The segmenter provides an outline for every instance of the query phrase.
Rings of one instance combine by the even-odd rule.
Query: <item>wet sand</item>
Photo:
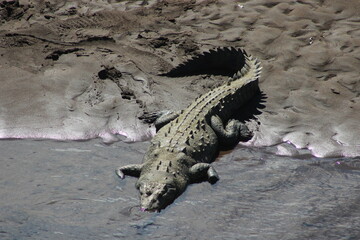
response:
[[[359,88],[360,4],[356,1],[277,1],[273,0],[233,1],[112,1],[106,2],[78,1],[22,1],[18,4],[1,2],[0,49],[0,139],[0,147],[2,167],[0,171],[0,239],[130,239],[277,239],[360,239],[359,204],[359,164],[360,148],[358,123],[360,119]],[[155,129],[138,119],[144,112],[183,109],[196,97],[225,79],[217,76],[171,78],[158,76],[189,58],[209,49],[228,46],[243,48],[261,61],[263,68],[260,84],[263,98],[263,106],[256,118],[245,122],[256,134],[251,141],[221,155],[214,164],[222,179],[214,187],[206,183],[193,185],[172,205],[159,214],[145,214],[138,211],[138,200],[133,177],[119,182],[113,171],[118,166],[140,162]],[[8,140],[17,138],[48,139],[40,141],[30,140]]]

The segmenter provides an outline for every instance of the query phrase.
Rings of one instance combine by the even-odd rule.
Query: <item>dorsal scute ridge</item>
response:
[[[232,76],[228,81],[235,81],[246,76],[248,74],[253,75],[248,77],[252,78],[251,79],[251,80],[255,80],[259,78],[260,76],[261,71],[262,67],[260,66],[260,62],[255,58],[248,54],[247,54],[245,50],[242,50],[243,53],[245,57],[245,61],[243,67]]]
[[[221,48],[211,49],[202,53],[192,57],[172,69],[168,72],[161,75],[171,77],[184,77],[192,75],[199,75],[203,74],[220,75],[231,77],[241,69],[245,63],[245,59],[246,55],[244,51],[239,48],[229,47],[219,47]]]

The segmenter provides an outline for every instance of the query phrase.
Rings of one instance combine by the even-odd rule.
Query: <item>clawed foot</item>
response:
[[[189,173],[190,171],[190,176],[193,182],[199,182],[204,180],[206,178],[209,183],[214,184],[219,180],[219,177],[215,169],[210,164],[206,163],[197,163],[190,168]]]
[[[126,178],[125,177],[125,175],[121,169],[121,168],[117,169],[116,168],[115,172],[118,177],[122,179]]]
[[[141,120],[146,123],[154,123],[162,114],[163,116],[163,111],[158,111],[160,112],[144,112],[144,114],[138,117]]]
[[[208,180],[209,183],[214,184],[219,180],[219,177],[217,173],[213,167],[211,166],[210,166],[207,172]]]
[[[244,141],[242,142],[249,141],[253,136],[253,134],[245,124],[241,123],[240,124],[239,130],[240,134],[240,141]]]
[[[133,164],[129,165],[126,165],[128,166],[121,167],[116,170],[115,171],[116,175],[117,175],[122,179],[126,178],[125,177],[125,175],[136,177],[139,177],[142,169],[143,164]]]
[[[149,123],[154,123],[157,131],[170,122],[179,116],[179,114],[178,112],[168,111],[160,111],[156,112],[147,113],[149,112],[147,112],[142,115],[143,116],[137,117],[144,122]]]

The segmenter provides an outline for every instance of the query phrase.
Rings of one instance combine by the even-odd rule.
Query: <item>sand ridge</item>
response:
[[[359,19],[360,7],[357,1],[286,1],[264,0],[242,1],[207,1],[114,1],[109,3],[85,1],[48,1],[44,2],[26,1],[3,3],[0,14],[3,21],[0,27],[1,80],[0,97],[0,138],[11,138],[88,139],[101,136],[107,142],[117,141],[120,133],[132,141],[146,140],[154,134],[154,130],[137,118],[145,112],[167,109],[177,110],[185,107],[197,96],[223,80],[213,76],[172,79],[158,76],[190,57],[209,49],[226,46],[241,47],[259,59],[264,67],[259,86],[266,97],[262,113],[247,123],[255,132],[254,138],[246,145],[255,147],[278,145],[278,155],[297,155],[299,149],[309,149],[314,156],[323,157],[341,156],[354,157],[360,155],[359,128],[360,113],[359,52]]]

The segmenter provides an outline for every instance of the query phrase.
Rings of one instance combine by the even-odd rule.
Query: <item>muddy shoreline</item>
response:
[[[326,1],[319,5],[316,1],[295,2],[261,1],[247,1],[240,3],[233,1],[139,1],[112,3],[97,3],[85,2],[81,5],[75,1],[34,3],[22,0],[20,4],[8,3],[1,27],[1,72],[2,76],[0,138],[35,138],[72,140],[102,137],[107,142],[117,141],[119,133],[132,141],[149,139],[155,132],[137,118],[145,111],[176,110],[184,108],[197,96],[223,80],[213,76],[178,78],[173,79],[159,76],[185,60],[207,50],[219,47],[241,47],[259,59],[264,67],[259,86],[266,97],[265,107],[256,120],[247,122],[255,132],[255,136],[247,146],[267,146],[281,144],[289,144],[299,149],[308,149],[312,155],[319,157],[359,157],[358,124],[359,116],[358,46],[358,20],[359,4],[355,1],[348,1],[345,5],[338,1]],[[279,149],[282,155],[290,154]]]

